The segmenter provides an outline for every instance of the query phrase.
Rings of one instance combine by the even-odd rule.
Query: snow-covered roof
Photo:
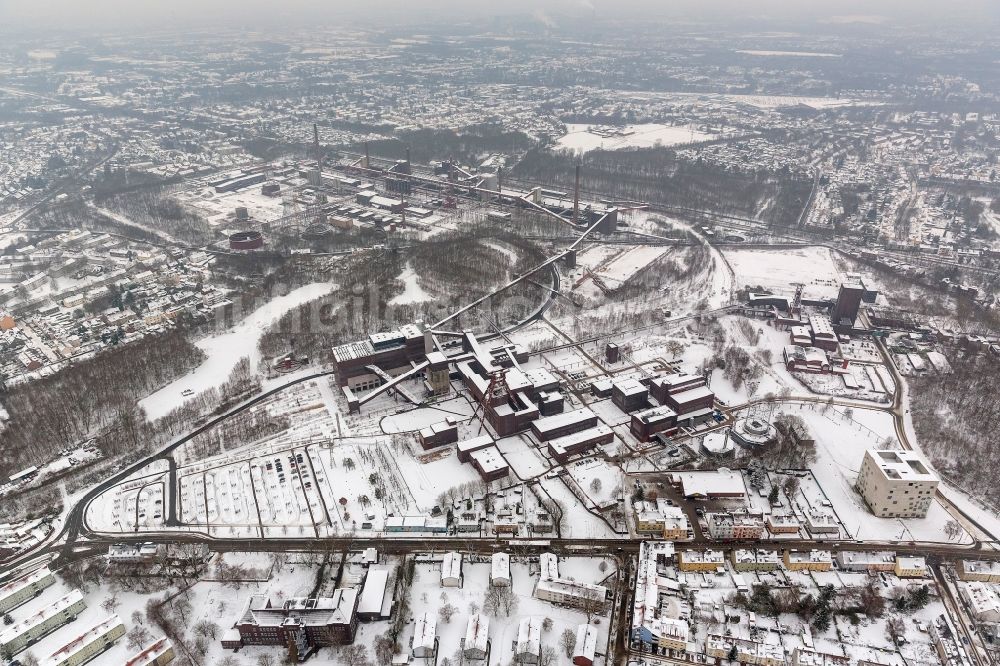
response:
[[[506,580],[510,580],[510,559],[508,553],[499,552],[493,554],[491,560],[491,579],[496,580],[501,579]]]
[[[442,560],[441,577],[442,580],[453,579],[460,579],[462,575],[462,569],[463,557],[461,553],[455,552],[450,552],[445,554]]]
[[[358,613],[371,614],[375,614],[380,613],[383,606],[390,570],[382,568],[375,568],[373,567],[369,569],[363,585],[361,596],[357,609]]]
[[[576,645],[574,654],[574,658],[578,656],[593,662],[596,653],[598,632],[594,627],[588,624],[581,624],[578,628],[576,638]]]
[[[413,646],[413,650],[422,649],[426,649],[433,650],[436,636],[436,618],[427,611],[416,618],[414,627]]]
[[[540,569],[540,576],[542,580],[547,579],[555,579],[559,577],[558,564],[558,559],[555,554],[546,552],[541,554],[539,559]]]
[[[112,615],[81,634],[40,662],[41,666],[59,666],[69,663],[78,663],[77,659],[81,657],[80,653],[96,642],[106,640],[110,634],[120,631],[119,636],[124,633],[123,623],[117,615]]]
[[[470,616],[467,627],[464,646],[466,650],[471,649],[486,651],[489,637],[489,618],[481,613],[477,613]]]
[[[541,640],[541,618],[534,616],[523,618],[519,624],[516,645],[515,656],[530,654],[535,655],[540,654]]]

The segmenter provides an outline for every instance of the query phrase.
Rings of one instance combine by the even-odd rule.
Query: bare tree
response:
[[[126,633],[127,645],[132,650],[138,650],[150,640],[151,634],[145,626],[141,625],[135,625]]]
[[[440,607],[438,613],[443,622],[446,624],[450,623],[451,619],[458,610],[454,605],[449,603]]]
[[[572,657],[572,653],[576,646],[576,634],[573,630],[566,628],[560,636],[560,646],[564,649],[566,657],[568,658]]]

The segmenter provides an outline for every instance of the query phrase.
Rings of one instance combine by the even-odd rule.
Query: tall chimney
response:
[[[314,145],[314,150],[317,163],[317,169],[322,169],[318,127],[316,123],[313,123]]]
[[[574,225],[578,224],[579,208],[580,180],[580,164],[577,164],[575,170],[575,184],[574,197],[573,216],[572,221]]]
[[[369,145],[367,140],[364,145],[365,149],[365,155],[364,166],[365,170],[370,169],[370,162]]]

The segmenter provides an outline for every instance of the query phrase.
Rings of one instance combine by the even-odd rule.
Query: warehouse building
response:
[[[531,423],[531,430],[538,440],[544,442],[586,430],[597,426],[598,420],[596,415],[588,408],[584,407],[572,411],[547,417],[539,418]]]
[[[677,413],[668,406],[659,406],[647,409],[632,415],[630,425],[630,432],[638,439],[644,442],[648,441],[655,435],[661,433],[667,435],[675,433],[678,429],[677,422]]]
[[[595,447],[611,443],[614,438],[614,434],[610,427],[602,423],[593,427],[554,439],[548,442],[548,452],[556,460],[561,463],[565,463],[571,456],[591,449]]]

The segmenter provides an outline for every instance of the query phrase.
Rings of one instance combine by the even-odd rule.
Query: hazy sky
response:
[[[814,21],[846,16],[878,15],[908,22],[937,21],[951,19],[977,25],[1000,20],[1000,0],[0,0],[0,30],[14,32],[44,27],[60,29],[129,28],[150,29],[231,23],[235,26],[264,28],[268,25],[357,18],[390,23],[460,19],[516,13],[544,13],[554,17],[571,14],[599,20],[606,17],[654,15],[688,19],[720,20],[747,17]]]

